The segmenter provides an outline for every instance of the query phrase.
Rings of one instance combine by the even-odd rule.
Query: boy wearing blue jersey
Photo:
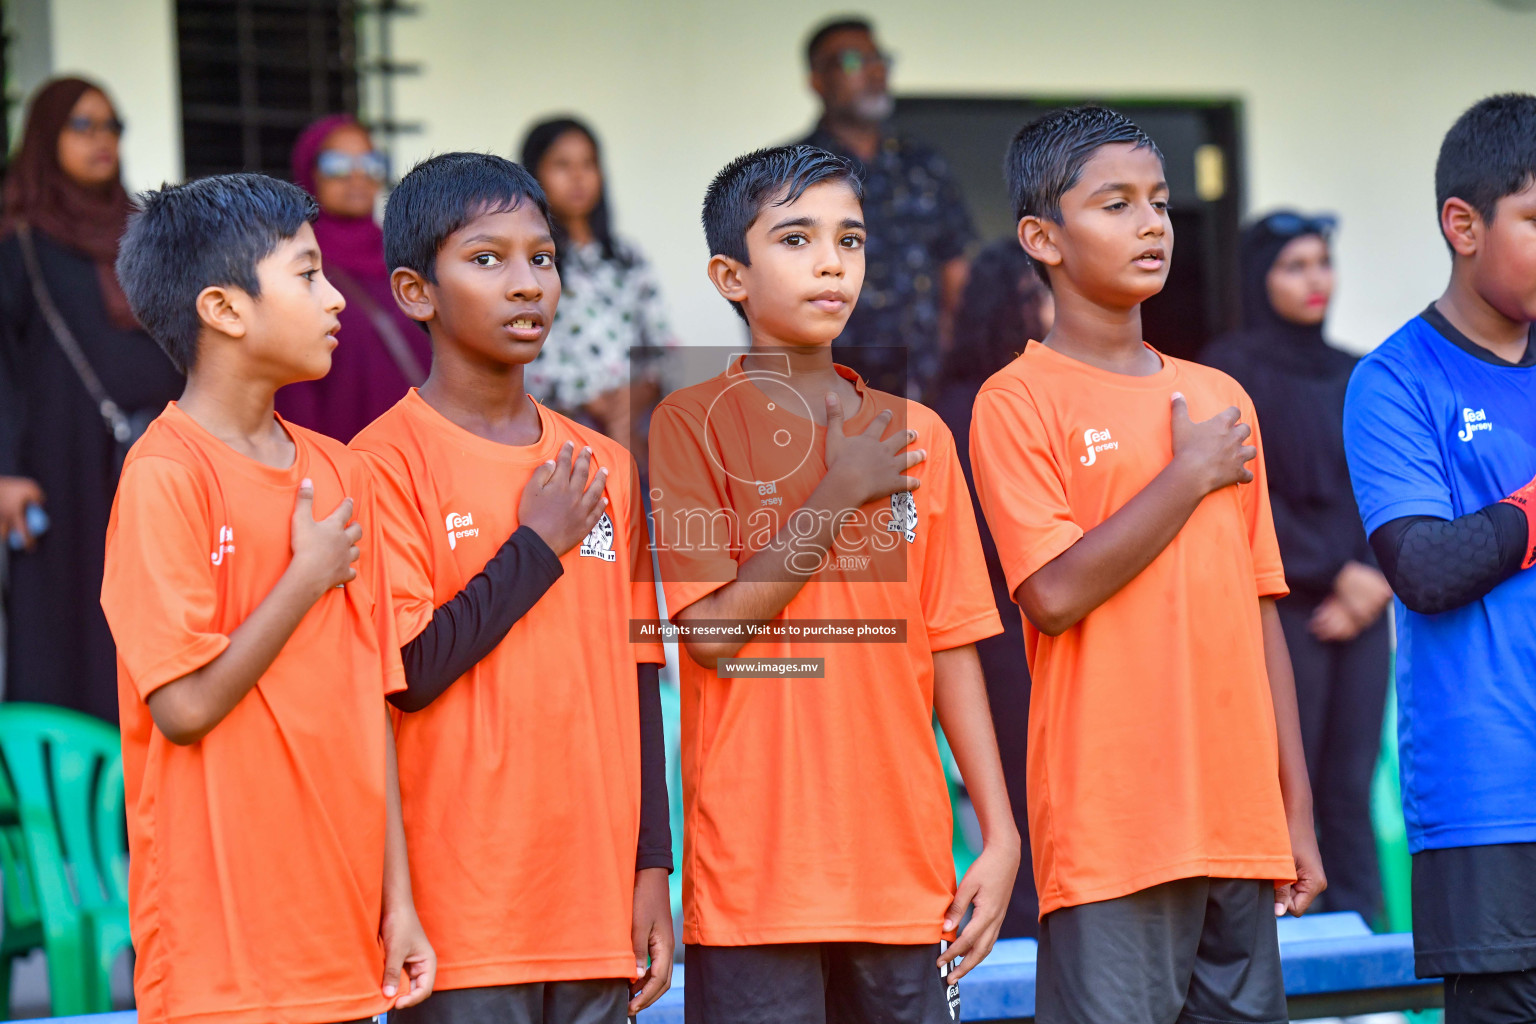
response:
[[[1536,1020],[1536,573],[1528,571],[1536,561],[1536,298],[1536,95],[1510,94],[1486,98],[1463,114],[1443,141],[1435,172],[1441,230],[1453,254],[1451,280],[1443,295],[1360,363],[1350,381],[1345,410],[1346,449],[1357,502],[1380,566],[1397,593],[1399,730],[1404,808],[1413,859],[1413,925],[1418,975],[1446,977],[1446,1024],[1511,1024]]]

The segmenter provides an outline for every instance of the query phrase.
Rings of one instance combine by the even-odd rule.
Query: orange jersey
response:
[[[985,383],[974,406],[971,449],[976,485],[1011,591],[1141,492],[1172,459],[1171,394],[1181,391],[1196,422],[1235,405],[1253,432],[1255,481],[1208,494],[1169,546],[1128,585],[1056,638],[1024,625],[1032,682],[1027,773],[1030,832],[1042,915],[1058,908],[1113,898],[1181,877],[1294,878],[1280,787],[1276,727],[1264,654],[1258,600],[1287,593],[1267,495],[1262,447],[1252,403],[1237,383],[1217,370],[1165,356],[1156,375],[1137,377],[1103,371],[1031,341],[1023,354]]]
[[[138,1018],[148,1024],[261,1024],[359,1019],[384,1011],[380,925],[385,842],[385,694],[404,686],[370,476],[362,459],[328,437],[285,423],[297,453],[289,469],[274,469],[233,451],[171,403],[134,447],[125,462],[108,529],[102,603],[116,642],[130,857],[130,903]],[[315,514],[324,517],[348,496],[364,529],[357,579],[328,592],[311,608],[256,686],[202,740],[175,746],[155,727],[146,700],[156,689],[206,665],[227,648],[230,636],[268,595],[291,561],[291,521],[300,480],[313,479]]]
[[[351,442],[373,462],[389,524],[391,571],[400,635],[409,641],[427,627],[435,608],[459,593],[517,529],[520,493],[535,469],[556,457],[566,440],[593,448],[593,469],[608,467],[607,508],[591,536],[561,558],[563,574],[492,652],[425,709],[398,717],[397,742],[404,817],[418,913],[439,957],[437,987],[447,989],[578,979],[633,978],[632,911],[641,793],[637,663],[664,661],[662,646],[630,644],[629,621],[658,615],[646,528],[631,458],[619,444],[539,405],[541,440],[527,447],[485,440],[448,421],[413,390]]]
[[[812,577],[773,622],[840,620],[850,623],[900,622],[905,642],[841,642],[758,637],[741,648],[737,657],[824,658],[824,678],[722,678],[685,655],[681,662],[685,847],[683,884],[685,941],[717,945],[849,940],[909,944],[936,942],[955,887],[950,806],[933,730],[933,652],[959,647],[1002,631],[988,582],[969,493],[948,430],[934,413],[921,405],[867,388],[850,369],[837,368],[860,392],[862,403],[844,431],[860,433],[883,408],[896,413],[892,429],[914,428],[928,459],[910,471],[922,486],[869,504],[841,531],[826,563],[805,566]],[[653,414],[650,435],[657,544],[670,617],[725,584],[806,500],[825,475],[825,429],[814,425],[800,399],[785,387],[779,401],[734,371],[670,395]]]

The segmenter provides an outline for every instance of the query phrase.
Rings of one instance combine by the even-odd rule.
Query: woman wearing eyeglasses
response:
[[[1273,515],[1290,594],[1277,604],[1293,662],[1304,743],[1313,790],[1319,843],[1330,885],[1320,902],[1333,911],[1357,911],[1371,921],[1380,910],[1381,888],[1370,811],[1370,786],[1379,749],[1389,667],[1389,639],[1384,615],[1393,593],[1377,567],[1356,511],[1344,453],[1342,423],[1345,390],[1356,359],[1325,342],[1323,327],[1335,283],[1329,243],[1336,223],[1331,216],[1308,217],[1281,210],[1252,223],[1244,230],[1240,250],[1243,328],[1212,343],[1204,361],[1233,375],[1252,397],[1263,436]]]
[[[314,227],[326,278],[341,291],[346,301],[330,373],[320,380],[289,385],[276,395],[276,408],[284,418],[346,442],[399,400],[409,388],[423,383],[430,365],[430,345],[426,334],[399,310],[392,296],[383,251],[383,234],[374,217],[376,203],[387,176],[386,160],[374,147],[370,134],[350,115],[334,115],[314,123],[299,136],[292,151],[291,170],[294,181],[315,196],[321,210]]]
[[[136,322],[115,277],[114,260],[132,205],[120,178],[119,147],[123,124],[102,88],[79,78],[62,78],[47,83],[35,94],[6,181],[0,235],[0,543],[10,546],[4,698],[58,704],[117,721],[116,654],[99,603],[106,528],[123,452],[151,418],[180,393],[183,381],[166,356]]]

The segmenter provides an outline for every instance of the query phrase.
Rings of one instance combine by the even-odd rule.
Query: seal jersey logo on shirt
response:
[[[226,525],[219,527],[217,547],[211,554],[211,563],[216,566],[222,565],[226,557],[234,552],[234,537],[232,527]]]
[[[1457,435],[1462,442],[1470,442],[1475,433],[1492,430],[1493,424],[1489,421],[1485,410],[1467,407],[1462,410],[1461,414],[1462,428]]]
[[[1112,439],[1110,431],[1106,428],[1102,429],[1089,428],[1083,432],[1083,441],[1087,453],[1079,457],[1079,462],[1085,466],[1091,466],[1095,464],[1099,453],[1118,449],[1118,442]]]
[[[616,554],[612,549],[614,537],[614,527],[609,515],[605,512],[601,516],[580,546],[579,555],[585,557],[594,557],[609,562],[616,561]]]
[[[887,531],[901,533],[908,543],[914,543],[916,530],[918,523],[918,515],[914,495],[909,490],[891,494],[890,500],[892,517],[887,526]]]
[[[448,543],[450,550],[455,549],[459,539],[478,536],[479,528],[474,525],[472,514],[468,513],[461,514],[449,512],[445,518]]]

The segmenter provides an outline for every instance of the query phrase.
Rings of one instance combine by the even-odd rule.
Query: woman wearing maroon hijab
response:
[[[383,156],[375,151],[368,133],[349,115],[335,115],[312,124],[298,139],[292,153],[292,179],[316,197],[321,211],[314,225],[326,277],[342,292],[347,304],[340,316],[341,329],[330,372],[320,380],[288,385],[276,395],[276,409],[287,419],[346,442],[423,380],[430,365],[430,347],[426,333],[398,309],[392,296],[383,254],[383,233],[374,220],[374,207],[386,174]]]
[[[48,82],[32,99],[22,139],[5,182],[3,219],[0,223],[0,544],[14,533],[24,546],[11,554],[5,607],[9,616],[4,698],[66,705],[117,721],[116,655],[99,603],[106,528],[124,445],[113,434],[114,424],[130,437],[182,390],[182,379],[164,354],[134,320],[112,269],[131,205],[119,176],[118,145],[123,126],[102,88],[77,77]],[[49,319],[50,304],[101,390],[121,411],[111,426]],[[26,505],[41,505],[51,521],[46,532],[34,537],[25,528]]]

